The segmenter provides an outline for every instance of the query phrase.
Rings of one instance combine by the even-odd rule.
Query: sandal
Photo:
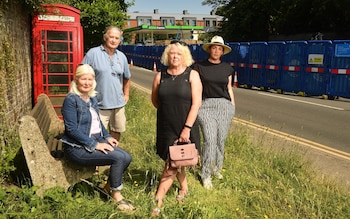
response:
[[[179,202],[184,202],[185,198],[191,193],[188,191],[183,194],[185,195],[182,195],[178,194],[176,198],[176,201]],[[180,193],[181,189],[179,192]]]
[[[131,202],[125,199],[123,199],[117,202],[116,203],[118,209],[122,211],[126,211],[128,210],[132,211],[136,209],[131,203]]]
[[[152,209],[151,213],[151,217],[159,217],[161,212],[161,210],[158,206],[158,199],[153,199],[152,204],[153,209]]]
[[[158,207],[155,208],[154,207],[151,213],[151,217],[159,217],[161,212],[160,208]]]

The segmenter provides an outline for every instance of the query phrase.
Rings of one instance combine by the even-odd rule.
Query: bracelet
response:
[[[186,125],[185,123],[184,127],[189,128],[191,131],[192,126]]]

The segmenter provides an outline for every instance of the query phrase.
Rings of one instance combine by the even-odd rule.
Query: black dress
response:
[[[184,72],[176,76],[169,75],[164,69],[161,73],[160,86],[159,84],[158,94],[159,104],[157,112],[157,138],[156,142],[157,154],[164,160],[168,159],[169,147],[174,141],[178,139],[184,126],[192,104],[192,99],[191,86],[189,79],[191,68],[187,68]],[[200,139],[198,122],[196,121],[193,125],[190,134],[190,141],[196,144],[197,149],[199,149]]]

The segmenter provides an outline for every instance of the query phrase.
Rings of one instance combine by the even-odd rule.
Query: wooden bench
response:
[[[60,186],[66,189],[83,179],[91,177],[95,171],[95,167],[83,167],[74,164],[64,158],[57,158],[62,156],[62,143],[60,139],[64,131],[64,126],[63,121],[59,119],[48,96],[44,94],[39,95],[37,103],[29,114],[24,116],[20,119],[19,134],[26,161],[31,177],[33,185],[39,187],[36,194],[42,195],[45,190],[52,187]]]

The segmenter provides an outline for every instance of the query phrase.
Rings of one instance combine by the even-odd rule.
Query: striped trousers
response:
[[[205,179],[217,174],[221,171],[223,165],[224,153],[224,147],[227,135],[233,118],[235,113],[235,107],[229,100],[222,98],[210,98],[203,100],[202,105],[199,110],[198,117],[198,121],[204,138],[202,150],[202,174],[201,178]]]

